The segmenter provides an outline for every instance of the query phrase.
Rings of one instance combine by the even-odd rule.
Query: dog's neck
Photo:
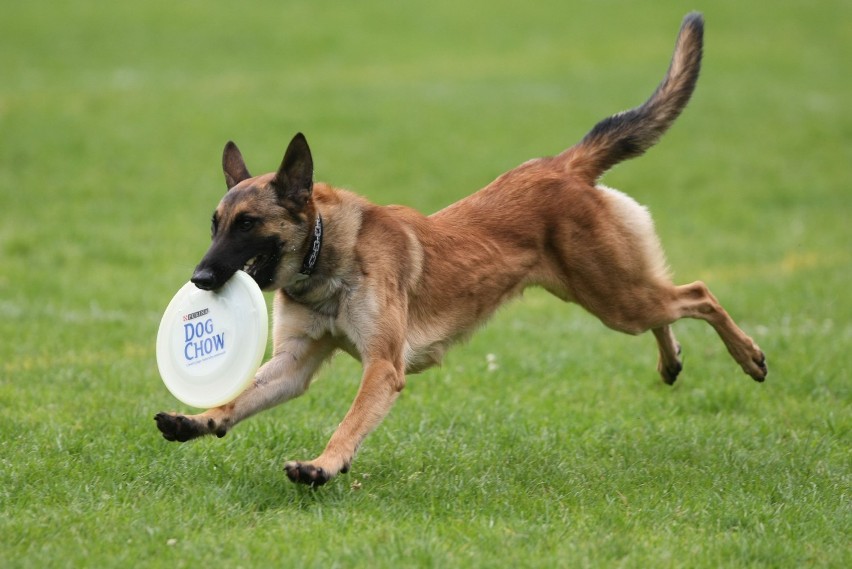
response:
[[[283,291],[292,298],[298,301],[308,301],[309,297],[319,295],[320,297],[324,296],[324,290],[316,290],[316,279],[311,279],[317,266],[322,248],[324,232],[324,227],[321,214],[317,211],[317,216],[313,231],[309,241],[309,246],[302,263],[301,269],[291,277],[290,281],[283,287]]]

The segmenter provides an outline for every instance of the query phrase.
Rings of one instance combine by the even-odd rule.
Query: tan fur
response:
[[[244,211],[263,218],[262,231],[284,236],[286,242],[300,244],[283,255],[271,289],[275,290],[272,359],[259,370],[253,385],[230,404],[195,416],[158,415],[158,423],[169,440],[184,440],[208,433],[222,434],[246,417],[305,393],[318,367],[340,349],[363,362],[362,383],[354,402],[322,454],[314,460],[286,463],[287,475],[294,481],[319,485],[348,468],[365,436],[380,423],[405,385],[405,376],[439,364],[448,348],[473,333],[500,305],[532,285],[542,287],[564,300],[576,302],[613,329],[632,334],[653,330],[661,354],[658,369],[665,382],[672,383],[681,369],[680,350],[669,325],[682,317],[703,319],[715,328],[737,363],[757,381],[767,375],[763,354],[752,340],[738,328],[702,282],[678,287],[672,283],[649,212],[623,193],[595,184],[601,172],[619,160],[637,154],[636,139],[649,146],[675,118],[689,98],[700,58],[700,19],[685,20],[668,77],[647,104],[602,123],[579,144],[556,157],[532,160],[503,175],[478,192],[428,217],[406,207],[374,205],[354,194],[317,182],[300,218],[270,202],[272,174],[250,179],[239,159],[225,158],[225,171],[231,189],[217,210],[220,224]],[[308,230],[319,213],[326,229],[317,274],[305,279],[296,274],[307,246]]]

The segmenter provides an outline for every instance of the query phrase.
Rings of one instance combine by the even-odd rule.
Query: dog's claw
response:
[[[763,352],[759,352],[759,356],[753,361],[759,370],[759,373],[755,374],[754,373],[750,374],[755,381],[762,382],[764,381],[768,373],[768,367],[766,363],[766,358]]]
[[[310,485],[311,486],[320,486],[329,481],[332,477],[329,473],[322,468],[306,463],[302,463],[294,461],[290,461],[283,466],[288,477],[292,482]]]

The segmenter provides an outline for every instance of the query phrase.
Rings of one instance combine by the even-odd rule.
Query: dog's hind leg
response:
[[[681,346],[676,340],[670,325],[664,326],[652,329],[659,348],[659,352],[658,371],[666,384],[672,385],[683,368],[681,357]]]
[[[681,370],[680,348],[669,325],[682,318],[691,318],[705,320],[715,329],[729,352],[746,373],[757,381],[763,381],[768,373],[764,354],[753,340],[741,330],[704,284],[698,281],[691,284],[680,286],[661,283],[639,287],[612,286],[584,287],[580,303],[609,327],[628,334],[639,334],[649,330],[653,331],[660,353],[658,369],[665,383],[672,384]]]
[[[641,291],[633,289],[610,290],[609,303],[602,311],[600,300],[596,303],[598,310],[592,310],[605,324],[614,329],[631,334],[638,334],[652,329],[658,344],[660,353],[659,370],[664,381],[669,384],[673,383],[682,366],[680,359],[680,348],[669,325],[682,318],[691,318],[705,320],[715,329],[729,352],[746,373],[757,381],[764,381],[767,371],[764,354],[753,340],[741,330],[704,284],[698,281],[687,285],[680,286],[662,285],[648,287]]]
[[[747,374],[757,381],[763,381],[768,373],[764,354],[753,340],[740,329],[709,290],[703,282],[697,281],[691,284],[675,287],[675,310],[679,318],[687,317],[704,320],[714,328],[722,340],[729,352]]]

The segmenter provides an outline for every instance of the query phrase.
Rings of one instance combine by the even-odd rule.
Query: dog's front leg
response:
[[[387,415],[405,384],[403,366],[401,360],[395,363],[387,359],[381,359],[366,363],[359,391],[349,411],[333,435],[323,453],[317,458],[311,461],[290,461],[285,464],[285,471],[292,481],[316,486],[324,484],[339,473],[348,471],[357,450],[363,440]]]
[[[195,415],[187,415],[172,413],[159,413],[154,417],[165,440],[183,442],[202,436],[214,434],[222,438],[236,423],[258,412],[299,396],[306,391],[315,372],[334,350],[334,344],[329,340],[314,340],[304,337],[289,338],[283,342],[272,359],[260,368],[252,385],[230,403]]]

